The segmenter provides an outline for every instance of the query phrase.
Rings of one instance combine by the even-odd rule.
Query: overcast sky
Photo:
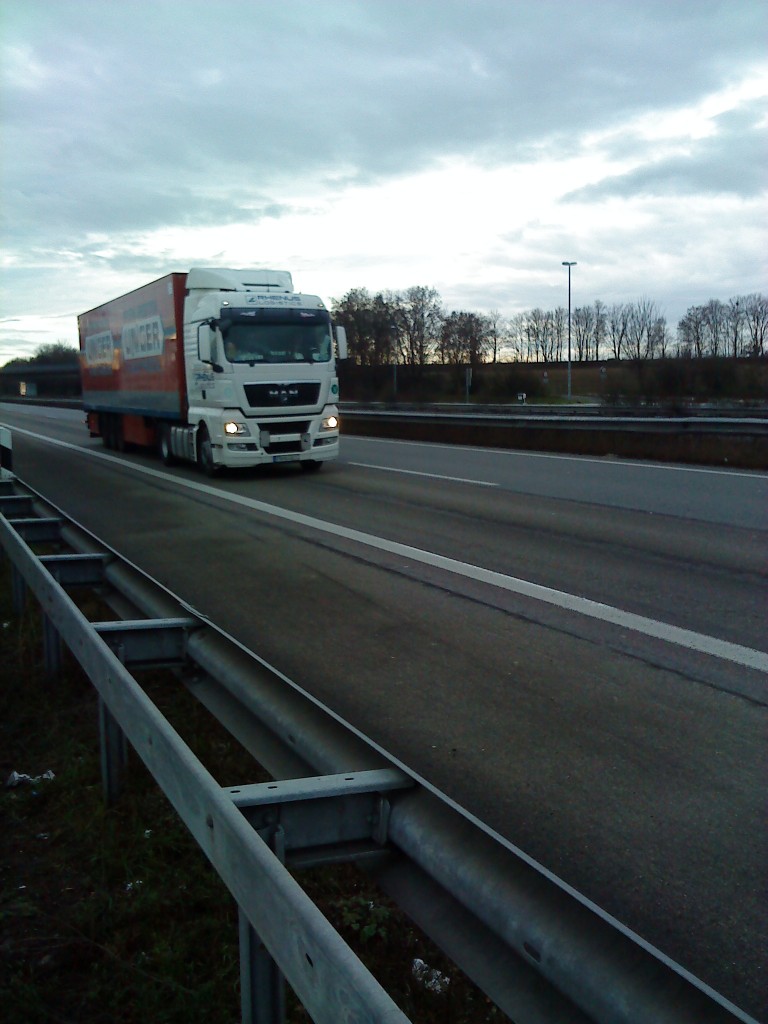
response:
[[[437,288],[447,309],[517,311],[568,304],[565,260],[573,260],[573,305],[654,298],[673,328],[689,305],[768,289],[767,183],[768,4],[761,0],[268,0],[0,0],[2,60],[2,309],[0,313],[0,365],[52,341],[77,344],[76,315],[149,280],[196,265],[289,269],[298,290],[321,295],[329,303],[357,286],[374,291],[425,285]]]

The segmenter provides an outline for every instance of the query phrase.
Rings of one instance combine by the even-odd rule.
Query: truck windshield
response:
[[[256,320],[251,322],[234,322],[229,325],[224,338],[224,348],[227,359],[233,363],[289,363],[306,362],[313,363],[328,362],[331,357],[331,342],[330,327],[327,322],[304,323],[266,322]]]

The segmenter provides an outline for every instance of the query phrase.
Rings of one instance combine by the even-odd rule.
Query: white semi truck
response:
[[[346,338],[342,327],[333,332],[328,311],[319,297],[294,292],[290,272],[270,270],[193,269],[184,273],[173,273],[78,316],[83,397],[91,436],[101,436],[107,448],[123,449],[128,444],[157,447],[165,464],[184,459],[194,461],[210,476],[225,468],[248,467],[279,462],[296,462],[309,471],[339,456],[339,390],[335,356],[346,358]]]

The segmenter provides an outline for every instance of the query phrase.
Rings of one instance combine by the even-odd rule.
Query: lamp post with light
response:
[[[572,391],[571,384],[571,267],[577,265],[576,261],[570,262],[566,261],[562,261],[562,265],[568,267],[568,358],[567,381],[567,396],[570,401]]]
[[[390,325],[392,352],[393,384],[393,401],[397,403],[397,327],[394,323]]]

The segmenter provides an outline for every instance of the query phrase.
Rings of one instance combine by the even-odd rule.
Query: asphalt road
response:
[[[21,478],[234,635],[470,811],[753,1016],[768,1021],[764,963],[768,937],[766,906],[765,737],[768,673],[765,617],[768,484],[767,474],[343,438],[343,458],[312,477],[286,466],[207,481],[191,467],[169,469],[148,455],[106,453],[84,430],[81,413],[0,405],[0,423],[14,427],[14,468]]]

